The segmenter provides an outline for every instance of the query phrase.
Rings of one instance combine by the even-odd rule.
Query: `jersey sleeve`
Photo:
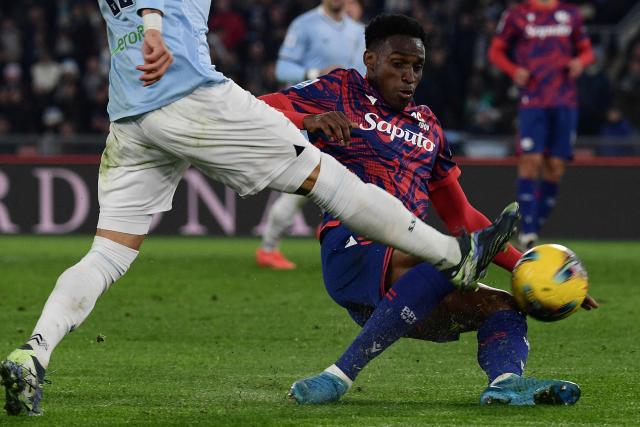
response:
[[[494,37],[501,40],[506,43],[509,44],[517,37],[518,33],[518,29],[516,23],[515,15],[514,10],[510,9],[503,12],[503,13],[499,22],[497,26],[496,31]]]
[[[136,11],[140,16],[143,9],[155,9],[161,11],[164,16],[165,12],[165,0],[139,0],[136,4]]]
[[[276,65],[276,77],[278,81],[287,82],[295,82],[304,80],[306,73],[306,68],[304,62],[304,56],[308,46],[308,34],[301,22],[294,20],[288,29],[284,40],[280,48]]]
[[[587,66],[595,61],[595,56],[592,48],[591,41],[588,35],[580,14],[578,10],[575,11],[573,22],[573,28],[571,36],[573,44],[576,50],[576,57],[582,62],[583,66]]]
[[[492,38],[488,52],[488,58],[490,62],[512,78],[518,66],[509,58],[508,53],[512,42],[518,34],[512,10],[506,10],[503,14],[497,27],[496,32]]]
[[[437,126],[437,132],[439,133],[441,141],[439,145],[439,149],[433,170],[431,178],[428,184],[429,191],[433,191],[448,184],[452,180],[457,180],[461,172],[453,158],[451,148],[445,135],[438,121]]]
[[[573,26],[571,36],[574,46],[578,46],[586,41],[590,42],[590,40],[585,27],[581,16],[578,10],[576,9],[574,15],[573,13],[572,26]]]
[[[345,78],[347,71],[340,69],[313,80],[303,82],[281,92],[289,99],[296,111],[311,114],[317,114],[330,111],[336,111],[341,98],[341,90],[343,79]]]

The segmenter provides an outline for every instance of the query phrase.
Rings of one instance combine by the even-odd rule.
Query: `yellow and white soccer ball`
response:
[[[588,278],[586,270],[575,254],[566,247],[556,244],[544,244],[535,247],[525,252],[517,263],[512,274],[512,293],[522,311],[539,320],[546,321],[555,321],[565,318],[579,309],[588,291]]]

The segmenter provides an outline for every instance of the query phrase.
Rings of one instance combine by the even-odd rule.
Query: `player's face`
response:
[[[323,0],[322,3],[327,9],[334,13],[338,13],[342,11],[345,5],[346,0]]]
[[[374,49],[365,51],[364,59],[367,70],[367,77],[370,83],[379,91],[386,103],[396,110],[401,111],[409,104],[421,79],[425,60],[425,49],[421,39],[403,35],[395,35],[388,38]]]

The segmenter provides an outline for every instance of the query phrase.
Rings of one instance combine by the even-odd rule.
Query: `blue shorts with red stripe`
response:
[[[348,311],[353,320],[361,326],[364,325],[380,301],[387,293],[386,280],[393,249],[382,244],[365,240],[353,233],[345,226],[336,221],[328,221],[320,231],[322,267],[324,280],[327,291],[333,300]],[[459,339],[459,332],[451,329],[449,315],[437,309],[432,316],[416,325],[416,329],[408,333],[406,337],[439,342],[453,341]]]
[[[325,228],[321,235],[321,252],[323,276],[326,288],[332,299],[340,305],[348,309],[354,306],[364,306],[375,307],[386,292],[385,287],[385,279],[392,252],[391,248],[381,244],[365,240],[352,233],[345,225],[339,225],[329,228]]]
[[[575,141],[578,117],[577,109],[573,107],[551,107],[549,108],[520,108],[519,113],[519,141],[516,150],[518,154],[542,153],[547,157],[556,157],[567,160],[571,160],[573,156],[573,146]]]

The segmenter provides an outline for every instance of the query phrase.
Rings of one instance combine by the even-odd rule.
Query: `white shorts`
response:
[[[320,151],[306,140],[295,126],[281,113],[271,108],[234,83],[230,81],[219,85],[201,87],[189,95],[171,104],[140,116],[112,123],[100,167],[98,187],[100,210],[99,228],[106,224],[102,217],[136,217],[170,210],[174,193],[181,178],[188,167],[193,165],[210,177],[230,187],[242,196],[253,195],[268,186],[279,191],[292,192],[299,188],[320,161]],[[108,221],[108,230],[131,232],[130,228],[113,225],[114,221]]]

